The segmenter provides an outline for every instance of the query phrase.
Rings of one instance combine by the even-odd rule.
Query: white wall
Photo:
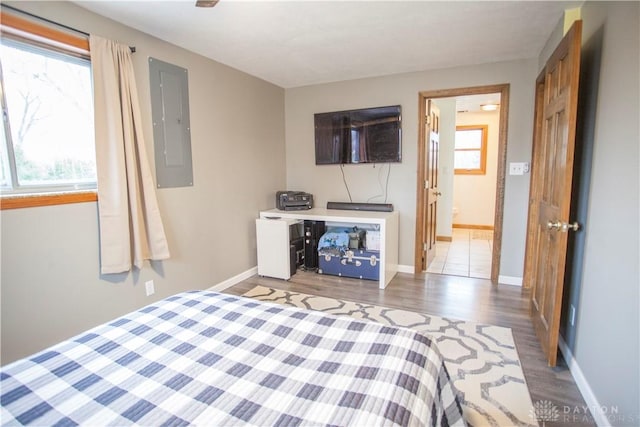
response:
[[[68,2],[15,2],[16,7],[82,30],[118,40],[137,48],[134,59],[149,160],[153,163],[153,148],[147,60],[150,56],[188,69],[194,179],[194,187],[157,190],[158,200],[172,255],[171,259],[129,274],[100,276],[99,269],[97,206],[91,203],[1,211],[1,266],[2,298],[1,302],[2,364],[41,349],[105,321],[177,292],[192,289],[205,289],[256,266],[255,219],[259,211],[273,207],[275,191],[285,186],[284,105],[284,90],[268,83],[91,13]],[[151,279],[155,281],[156,295],[145,297],[143,282]]]
[[[510,87],[510,101],[507,161],[530,161],[531,151],[535,77],[537,70],[537,59],[533,59],[421,72],[287,89],[285,93],[285,114],[287,186],[292,189],[300,189],[313,193],[317,205],[324,206],[327,201],[348,201],[339,166],[316,166],[314,156],[314,113],[375,106],[401,104],[403,111],[403,132],[402,163],[391,165],[388,200],[400,213],[400,264],[410,266],[414,263],[415,212],[417,169],[418,92],[421,91],[509,83]],[[506,185],[503,242],[500,275],[522,278],[528,203],[529,175],[517,177],[506,176]],[[348,165],[343,168],[355,201],[364,201],[379,192],[378,169],[370,165]]]
[[[453,224],[494,226],[497,173],[497,165],[499,138],[499,111],[492,112],[470,112],[458,113],[456,117],[456,126],[483,125],[488,125],[486,168],[486,173],[482,175],[460,174],[454,175],[454,188],[453,207],[457,209],[457,213],[453,219]]]

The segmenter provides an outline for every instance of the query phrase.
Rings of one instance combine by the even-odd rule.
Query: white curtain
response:
[[[157,202],[153,180],[148,163],[142,129],[142,125],[130,47],[91,34],[90,41],[94,96],[100,242],[101,272],[107,274],[130,271],[133,265],[141,269],[145,260],[162,260],[170,257],[168,246]]]

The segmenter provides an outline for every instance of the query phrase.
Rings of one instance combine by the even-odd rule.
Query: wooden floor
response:
[[[223,292],[240,295],[258,285],[304,293],[379,305],[446,317],[508,327],[512,329],[525,376],[534,405],[539,401],[550,401],[558,410],[559,418],[558,422],[546,422],[545,426],[591,426],[596,425],[587,411],[585,416],[585,403],[570,373],[560,356],[557,368],[548,367],[529,318],[529,293],[517,286],[493,285],[488,280],[454,276],[431,274],[418,275],[399,273],[384,290],[378,290],[377,282],[320,275],[310,272],[299,271],[288,281],[254,276],[227,289]]]

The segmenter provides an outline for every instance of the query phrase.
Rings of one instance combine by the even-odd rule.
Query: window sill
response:
[[[0,210],[24,208],[65,204],[89,202],[93,202],[98,200],[97,193],[94,189],[91,191],[58,193],[38,194],[19,194],[3,195],[0,199]]]
[[[454,171],[454,175],[485,175],[486,173],[485,171],[480,169],[476,169],[464,170],[457,169]]]

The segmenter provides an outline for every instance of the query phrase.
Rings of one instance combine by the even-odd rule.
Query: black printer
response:
[[[276,194],[276,207],[280,210],[305,210],[313,208],[313,196],[309,193],[298,191],[278,191]]]

